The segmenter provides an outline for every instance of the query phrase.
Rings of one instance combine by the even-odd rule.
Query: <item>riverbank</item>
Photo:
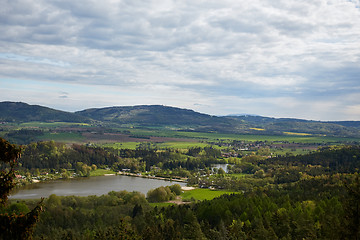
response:
[[[148,175],[137,174],[128,172],[122,172],[120,171],[116,174],[127,176],[138,177],[152,179],[162,180],[167,181],[176,182],[187,183],[187,178],[181,178],[183,179],[175,178],[167,178],[154,176]]]

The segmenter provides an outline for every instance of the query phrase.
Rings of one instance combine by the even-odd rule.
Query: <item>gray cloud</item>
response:
[[[179,92],[193,93],[199,105],[192,105],[203,112],[207,105],[216,114],[224,109],[217,102],[228,105],[228,113],[245,112],[243,105],[231,107],[229,101],[252,99],[248,104],[257,109],[254,113],[262,115],[261,104],[275,111],[275,115],[286,117],[291,111],[276,98],[291,98],[292,106],[307,104],[309,98],[322,102],[336,98],[340,106],[350,106],[346,116],[357,118],[357,112],[350,114],[360,104],[360,100],[354,102],[342,100],[349,94],[359,93],[360,48],[358,42],[360,35],[360,14],[358,2],[341,0],[327,1],[287,1],[283,0],[241,2],[227,1],[136,1],[98,1],[80,0],[26,1],[6,0],[0,13],[0,79],[19,79],[93,86],[106,86],[128,90],[130,99],[138,91],[144,91],[148,98],[163,104],[182,103],[177,99],[171,99]],[[159,88],[172,93],[165,98],[159,96]],[[339,116],[328,109],[324,117]],[[313,115],[322,118],[316,111],[303,114],[307,117]],[[108,103],[114,105],[118,102]]]

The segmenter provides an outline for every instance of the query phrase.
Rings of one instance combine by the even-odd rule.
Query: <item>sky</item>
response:
[[[360,0],[253,0],[249,1],[223,0],[100,0],[1,0],[0,19],[0,101],[12,101],[40,105],[71,112],[96,107],[144,105],[163,105],[190,109],[211,115],[250,114],[272,117],[285,117],[327,121],[334,120],[360,120]]]

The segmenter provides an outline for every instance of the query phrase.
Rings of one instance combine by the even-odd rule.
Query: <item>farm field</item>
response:
[[[17,126],[22,127],[31,127],[48,128],[52,128],[70,126],[75,126],[79,127],[80,126],[89,127],[92,125],[85,123],[78,123],[60,122],[39,122],[35,121],[33,122],[29,122],[21,123]]]
[[[85,138],[79,133],[75,133],[67,132],[55,133],[47,132],[43,135],[37,138],[40,140],[45,141],[55,140],[53,141],[68,143],[80,143],[84,142]]]
[[[210,145],[208,143],[194,142],[163,142],[161,143],[156,143],[156,146],[159,148],[170,148],[183,149],[187,149],[193,147],[205,147]],[[136,149],[139,145],[141,143],[137,142],[117,142],[115,143],[109,143],[99,144],[99,146],[105,147],[109,147],[117,149]]]
[[[206,141],[220,141],[218,140],[227,141],[239,140],[248,141],[268,141],[279,142],[283,141],[299,143],[336,143],[347,142],[360,141],[360,138],[343,138],[337,137],[319,136],[298,134],[276,135],[261,135],[231,134],[217,133],[195,132],[179,131],[159,130],[137,129],[127,129],[131,135],[146,136],[170,137],[181,138],[185,138],[196,139]]]
[[[3,125],[0,132],[0,136],[18,144],[26,144],[36,141],[54,141],[69,144],[90,144],[94,146],[101,147],[119,149],[136,149],[142,143],[149,143],[159,149],[167,149],[165,148],[177,149],[202,148],[210,146],[216,149],[220,149],[223,153],[242,150],[241,155],[251,154],[262,148],[269,147],[273,156],[282,155],[302,155],[314,151],[319,147],[328,145],[345,144],[360,142],[360,138],[349,138],[333,137],[287,132],[282,135],[244,134],[239,134],[208,132],[178,131],[165,128],[155,127],[151,128],[117,127],[94,125],[86,123],[48,122],[28,122],[24,123]]]

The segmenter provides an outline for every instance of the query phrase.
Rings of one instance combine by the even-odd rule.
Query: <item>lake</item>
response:
[[[101,195],[106,194],[111,191],[120,191],[125,190],[130,192],[137,191],[145,194],[150,190],[162,186],[177,184],[185,187],[186,183],[175,182],[137,177],[124,176],[120,175],[115,175],[113,176],[104,176],[84,178],[80,178],[65,180],[47,181],[28,185],[19,189],[16,189],[9,198],[12,199],[39,199],[42,197],[47,197],[53,194],[64,196],[74,195],[78,196]]]

